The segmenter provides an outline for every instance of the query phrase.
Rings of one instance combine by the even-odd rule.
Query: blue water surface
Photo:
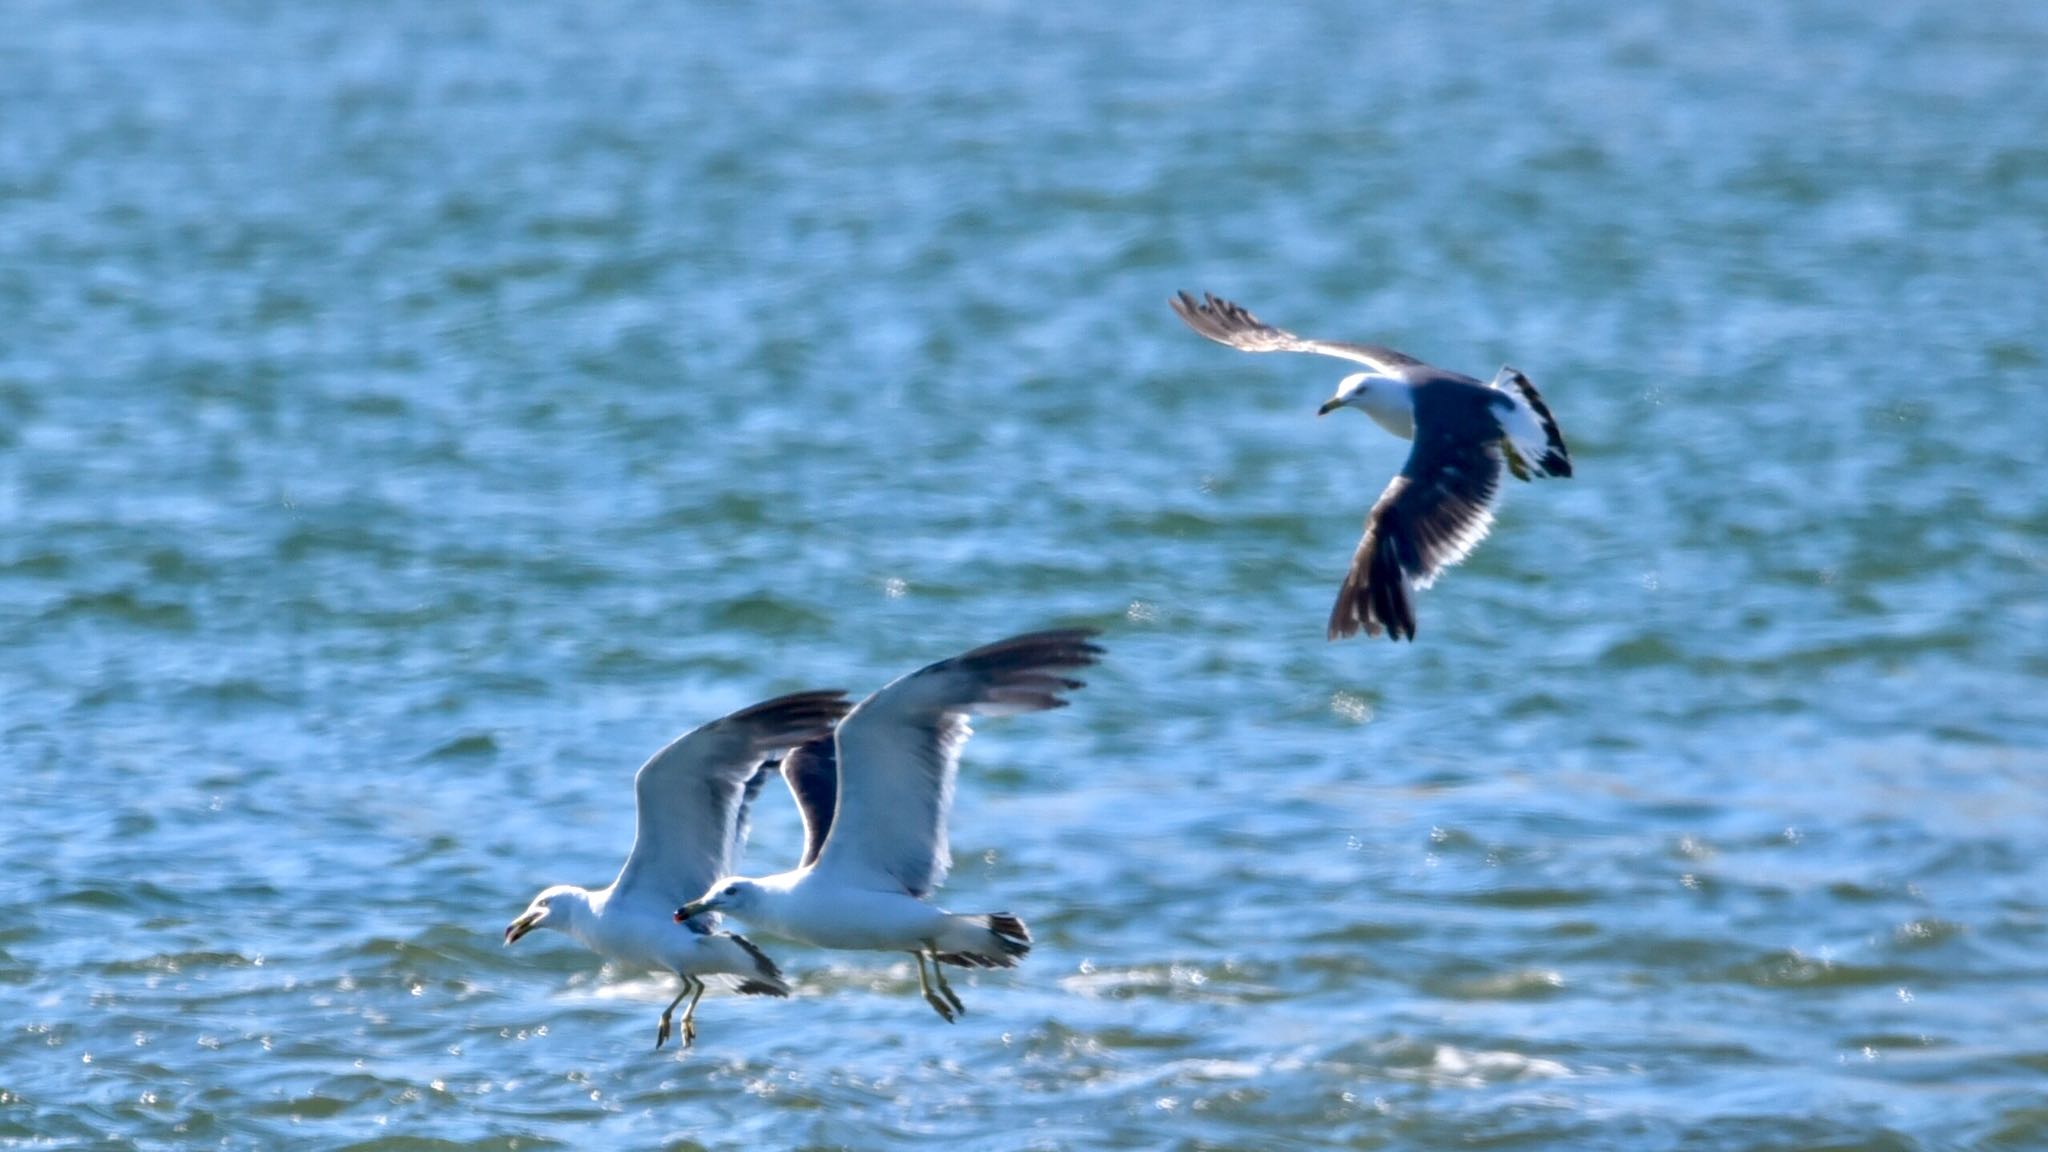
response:
[[[0,1145],[61,1148],[351,1148],[1888,1149],[2048,1148],[2048,505],[2039,476],[2048,417],[2048,6],[1992,3],[1070,5],[915,0],[854,4],[20,2],[0,13],[0,1056]],[[557,936],[501,947],[500,929],[547,882],[604,883],[631,842],[630,772],[676,732],[774,692],[835,684],[859,691],[978,642],[1048,624],[1101,626],[1110,655],[1066,712],[985,722],[962,770],[948,906],[1022,914],[1040,941],[1024,968],[959,979],[971,1015],[949,1028],[919,1003],[909,959],[774,948],[799,985],[793,1001],[710,997],[695,1049],[650,1050],[668,979],[610,970]],[[1240,355],[1194,338],[1164,306],[1177,288],[1218,291],[1307,334],[1380,341],[1479,377],[1510,360],[1542,386],[1572,442],[1579,476],[1510,491],[1493,539],[1422,598],[1418,643],[1324,642],[1323,621],[1362,518],[1405,448],[1352,413],[1315,421],[1338,362]],[[793,808],[764,795],[749,865],[780,868],[799,843]]]

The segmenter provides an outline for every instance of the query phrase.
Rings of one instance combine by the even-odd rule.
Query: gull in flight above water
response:
[[[659,1018],[657,1050],[670,1038],[674,1010],[687,995],[691,999],[680,1023],[685,1047],[695,1040],[694,1014],[710,977],[722,977],[743,993],[787,997],[789,989],[774,961],[742,936],[716,930],[716,917],[698,918],[679,930],[671,910],[732,870],[747,836],[747,807],[766,777],[769,757],[830,732],[849,709],[842,690],[796,693],[753,705],[682,735],[647,761],[635,774],[636,837],[630,854],[613,884],[593,892],[570,884],[546,888],[503,932],[508,946],[539,927],[559,930],[606,959],[630,966],[673,971],[683,987]]]
[[[1490,383],[1433,366],[1384,346],[1307,339],[1260,321],[1240,305],[1205,294],[1200,303],[1183,291],[1168,303],[1190,328],[1210,340],[1247,352],[1299,352],[1328,356],[1364,365],[1367,370],[1344,377],[1318,416],[1346,407],[1360,408],[1384,429],[1414,443],[1404,466],[1373,505],[1329,620],[1327,638],[1334,641],[1360,632],[1412,641],[1417,631],[1412,592],[1428,588],[1443,570],[1462,561],[1490,530],[1503,465],[1520,480],[1573,475],[1566,442],[1543,399],[1525,375],[1505,364]]]
[[[835,737],[817,739],[785,757],[782,771],[804,817],[805,847],[797,869],[763,878],[724,877],[674,913],[678,921],[723,912],[764,933],[823,948],[910,952],[914,957],[924,1000],[948,1023],[965,1011],[940,966],[1012,968],[1031,948],[1025,922],[1007,912],[967,915],[949,913],[926,902],[944,880],[951,864],[946,828],[961,751],[971,734],[969,717],[1012,715],[1063,707],[1063,694],[1084,686],[1067,674],[1097,662],[1102,652],[1089,628],[1034,632],[989,644],[899,678],[860,703],[839,726]]]

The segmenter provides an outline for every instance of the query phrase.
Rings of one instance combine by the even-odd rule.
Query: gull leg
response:
[[[656,1050],[660,1049],[671,1035],[672,1029],[672,1019],[675,1009],[689,993],[694,982],[689,976],[682,976],[682,988],[675,999],[671,1001],[661,1016],[657,1035]],[[685,1025],[687,1034],[689,1023],[686,1015]]]
[[[707,986],[701,979],[687,978],[694,987],[694,991],[681,1019],[683,1042],[686,1048],[693,1044],[696,1034],[694,1015]]]
[[[925,964],[925,954],[921,951],[913,952],[921,990],[926,1001],[947,1023],[955,1022],[954,1010],[934,993],[926,977]]]
[[[958,1015],[966,1015],[964,1005],[953,991],[944,973],[944,967],[934,956],[931,963],[932,973],[938,992],[951,1006]]]

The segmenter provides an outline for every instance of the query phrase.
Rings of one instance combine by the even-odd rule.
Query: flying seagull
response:
[[[1525,375],[1505,364],[1490,383],[1433,366],[1384,346],[1313,340],[1263,323],[1241,306],[1206,294],[1200,303],[1183,291],[1169,303],[1190,328],[1206,338],[1248,352],[1304,352],[1365,364],[1367,370],[1344,377],[1318,416],[1349,406],[1361,409],[1383,428],[1414,443],[1405,465],[1374,504],[1328,622],[1330,641],[1364,632],[1412,641],[1417,630],[1411,591],[1428,588],[1443,570],[1462,561],[1489,532],[1503,465],[1519,480],[1573,475],[1566,442],[1543,399]]]
[[[1095,663],[1102,652],[1091,629],[1065,629],[1018,635],[933,664],[893,682],[863,701],[841,723],[833,740],[816,740],[785,757],[782,771],[803,815],[807,841],[797,869],[758,879],[726,877],[674,913],[680,921],[710,912],[727,913],[766,933],[823,948],[911,952],[924,999],[950,1023],[965,1010],[940,967],[1012,967],[1031,950],[1031,937],[1024,921],[1008,913],[952,914],[926,903],[951,868],[946,828],[961,750],[971,734],[969,717],[1023,714],[1065,706],[1062,694],[1083,686],[1065,674]]]
[[[698,918],[678,930],[671,910],[731,870],[747,836],[747,809],[773,762],[765,758],[829,732],[849,709],[842,690],[795,693],[751,706],[682,735],[647,761],[635,775],[637,838],[615,882],[595,892],[569,884],[546,888],[503,933],[508,946],[539,927],[558,929],[596,953],[621,964],[672,971],[680,977],[683,988],[660,1017],[656,1049],[669,1039],[675,1009],[687,995],[691,999],[680,1023],[685,1047],[695,1040],[694,1014],[711,975],[731,978],[740,993],[788,996],[789,988],[773,961],[744,937],[716,930],[716,917]]]

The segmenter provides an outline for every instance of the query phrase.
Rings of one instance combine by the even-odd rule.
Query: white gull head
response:
[[[1407,381],[1374,372],[1360,372],[1344,377],[1333,396],[1319,408],[1318,415],[1325,415],[1342,407],[1354,407],[1363,411],[1386,430],[1404,439],[1412,439],[1414,434],[1413,387]]]
[[[526,910],[506,928],[503,942],[509,946],[536,928],[550,928],[565,932],[581,942],[582,937],[577,930],[591,912],[591,892],[580,887],[565,884],[550,887],[535,897]]]
[[[774,911],[780,911],[777,898],[786,894],[790,885],[788,876],[769,878],[765,881],[739,877],[725,877],[700,898],[678,909],[673,918],[679,924],[706,912],[728,914],[749,922],[759,919],[772,919]]]

